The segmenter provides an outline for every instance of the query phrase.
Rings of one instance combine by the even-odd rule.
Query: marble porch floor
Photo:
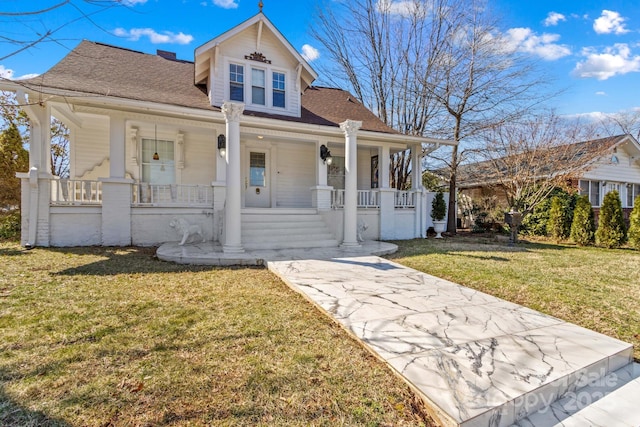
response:
[[[547,407],[560,396],[571,393],[597,379],[632,365],[632,345],[477,291],[414,270],[376,256],[359,256],[327,259],[301,259],[268,261],[267,266],[291,287],[301,293],[339,323],[404,378],[428,402],[434,417],[446,426],[508,426]]]

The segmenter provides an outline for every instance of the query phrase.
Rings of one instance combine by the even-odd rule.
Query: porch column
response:
[[[132,186],[133,180],[125,178],[126,170],[126,128],[125,117],[120,115],[110,115],[109,120],[109,177],[100,178],[102,185],[102,245],[107,246],[127,246],[132,244],[131,210],[132,195]]]
[[[427,213],[425,209],[426,204],[424,200],[426,196],[422,183],[422,144],[415,144],[410,147],[412,154],[412,169],[411,173],[412,191],[414,193],[415,201],[414,232],[414,237],[418,238],[422,238],[426,237],[427,221],[426,217]]]
[[[327,185],[327,171],[328,165],[320,157],[321,146],[324,145],[328,147],[328,142],[321,141],[317,141],[315,145],[315,153],[317,161],[317,166],[316,168],[317,172],[316,181],[317,185],[311,188],[312,196],[312,207],[313,207],[319,210],[331,210],[331,197],[332,187]]]
[[[224,136],[222,133],[218,134],[219,130],[216,129],[214,136],[215,158],[216,172],[215,179],[212,183],[214,194],[214,203],[213,207],[215,211],[220,211],[224,209],[226,193],[226,155],[222,156],[217,146],[218,136]]]
[[[226,126],[226,200],[224,222],[224,227],[225,239],[222,250],[226,253],[239,253],[243,252],[241,237],[241,194],[242,190],[241,183],[240,140],[240,118],[244,109],[244,103],[225,102],[222,106],[221,110],[225,117]]]
[[[345,134],[345,189],[344,214],[344,230],[342,246],[348,247],[351,246],[360,246],[357,237],[357,132],[362,125],[361,121],[346,120],[345,122],[340,123],[340,127]]]
[[[396,190],[390,187],[390,151],[389,146],[383,145],[381,149],[379,165],[380,165],[379,177],[380,183],[380,222],[379,226],[380,234],[379,238],[382,240],[390,240],[395,238],[395,198]]]
[[[21,238],[21,243],[27,248],[50,245],[50,205],[52,176],[51,171],[51,110],[48,103],[37,103],[29,102],[24,92],[18,91],[16,95],[18,100],[22,105],[29,119],[30,133],[29,162],[29,172],[15,174],[21,181],[21,221],[22,225]]]

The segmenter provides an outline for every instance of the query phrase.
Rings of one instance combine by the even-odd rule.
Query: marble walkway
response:
[[[632,349],[631,345],[523,307],[417,271],[375,256],[363,256],[322,260],[314,259],[267,262],[268,267],[294,289],[300,292],[343,326],[403,377],[430,403],[432,415],[445,426],[508,426],[513,424],[542,426],[565,425],[559,422],[571,415],[570,406],[578,406],[575,401],[565,402],[564,406],[551,411],[550,404],[560,396],[572,396],[583,386],[594,386],[602,378],[609,374],[608,384],[614,389],[630,380],[638,382],[635,389],[640,390],[640,370],[632,364]],[[618,403],[615,417],[608,417],[605,426],[640,426],[640,415],[634,398],[624,404]],[[624,421],[635,410],[635,419]],[[573,425],[600,425],[591,423]]]
[[[194,264],[265,264],[286,283],[331,317],[400,375],[427,403],[433,417],[445,426],[636,426],[640,426],[640,409],[636,399],[640,392],[640,368],[632,362],[633,349],[631,345],[535,311],[415,270],[376,256],[394,252],[393,245],[373,242],[360,247],[250,253],[232,256],[209,244],[185,246],[166,244],[158,250],[159,259]]]

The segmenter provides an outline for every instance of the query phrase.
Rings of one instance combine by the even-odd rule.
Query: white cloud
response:
[[[505,40],[508,47],[514,50],[533,54],[550,61],[558,59],[571,54],[571,50],[565,45],[555,43],[561,37],[557,34],[549,34],[545,33],[541,35],[537,35],[529,28],[512,28],[507,31],[505,35]]]
[[[553,12],[549,12],[547,18],[542,23],[546,26],[555,26],[561,21],[566,21],[566,19],[565,15],[555,12],[551,11]]]
[[[595,95],[600,96],[607,96],[606,92],[602,91],[597,91],[595,94]]]
[[[125,37],[133,41],[137,41],[142,37],[146,36],[154,44],[170,43],[175,44],[189,44],[193,40],[193,36],[185,34],[181,32],[177,34],[167,31],[159,33],[150,28],[133,28],[129,30],[126,30],[122,28],[117,28],[113,31],[115,35],[121,37]]]
[[[213,0],[214,5],[226,9],[235,9],[239,7],[238,3],[234,0]]]
[[[316,60],[320,55],[319,51],[315,48],[308,44],[304,44],[302,47],[302,52],[301,54],[304,59],[309,62]]]
[[[607,114],[603,112],[594,111],[594,112],[579,113],[566,115],[561,116],[566,119],[579,120],[585,120],[589,122],[601,122],[607,118]]]
[[[626,74],[630,72],[636,72],[640,71],[640,55],[631,56],[631,50],[627,44],[616,44],[612,47],[607,47],[602,53],[598,53],[591,49],[584,49],[583,54],[587,59],[577,63],[573,71],[574,75],[584,78],[596,78],[599,80],[605,80],[614,76]]]
[[[413,0],[378,0],[376,6],[378,10],[383,13],[388,13],[394,15],[400,15],[406,17],[414,15],[418,12],[422,16],[426,11],[426,7],[421,2],[417,2]]]
[[[2,65],[0,65],[0,78],[8,79],[12,79],[14,71],[12,69],[8,69],[6,68]]]
[[[596,33],[601,34],[608,34],[612,33],[619,34],[623,34],[629,32],[629,30],[625,28],[624,22],[626,19],[620,16],[618,12],[606,10],[602,10],[602,15],[598,18],[594,20],[593,27]]]
[[[23,75],[15,78],[15,80],[21,80],[33,78],[39,76],[40,74],[35,73],[31,73],[29,74]]]
[[[0,66],[0,78],[2,78],[12,80],[21,80],[36,77],[40,74],[27,74],[22,76],[16,77],[14,77],[14,70],[6,68],[5,66],[1,65]]]

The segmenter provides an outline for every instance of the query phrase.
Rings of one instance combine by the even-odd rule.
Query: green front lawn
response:
[[[635,348],[634,358],[640,359],[640,252],[627,249],[612,250],[592,247],[583,248],[567,245],[519,242],[516,247],[509,247],[506,242],[488,238],[458,236],[442,240],[426,239],[398,242],[401,250],[391,257],[395,261],[416,269],[493,295],[531,308],[633,344]]]
[[[0,243],[0,425],[48,426],[361,425],[427,425],[423,409],[406,386],[387,367],[361,348],[351,337],[265,269],[189,267],[157,261],[151,249],[123,248],[35,249],[27,252],[14,243]],[[491,239],[458,237],[437,241],[433,239],[398,242],[401,251],[390,258],[409,266],[518,303],[635,344],[635,357],[640,359],[640,251],[610,250],[541,243],[521,243],[515,248]]]
[[[265,269],[188,267],[157,261],[151,249],[94,248],[25,250],[14,244],[0,242],[0,426],[82,426],[339,425],[425,425],[422,409],[406,385],[339,327]]]

